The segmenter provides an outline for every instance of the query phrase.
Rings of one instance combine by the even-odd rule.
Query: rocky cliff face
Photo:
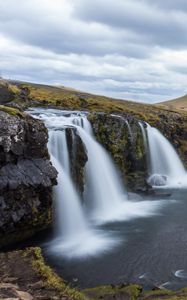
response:
[[[52,187],[56,182],[57,172],[50,163],[47,148],[47,142],[48,138],[47,131],[42,122],[31,117],[25,114],[21,114],[16,110],[7,108],[2,110],[1,106],[0,113],[0,247],[14,241],[22,240],[23,238],[28,237],[34,233],[49,226],[52,220]]]
[[[148,176],[148,164],[146,152],[147,150],[145,146],[142,131],[140,124],[145,125],[144,120],[138,118],[130,114],[125,113],[121,114],[92,113],[88,116],[93,126],[93,130],[97,139],[109,152],[119,168],[123,179],[126,185],[130,190],[137,191],[146,191],[150,189],[146,180]],[[187,153],[185,150],[187,131],[185,125],[185,121],[180,114],[169,112],[171,114],[155,116],[154,119],[146,120],[150,125],[159,129],[173,145],[183,161],[183,162],[187,167]]]
[[[75,185],[78,192],[82,195],[84,191],[85,177],[85,165],[88,159],[86,149],[82,141],[75,128],[67,128],[66,130],[67,144],[69,153],[70,163],[70,169],[73,181]]]
[[[142,133],[141,128],[137,119],[127,115],[113,115],[102,113],[94,113],[89,116],[90,121],[91,121],[94,133],[97,139],[109,152],[113,158],[117,165],[121,173],[123,180],[128,188],[132,190],[141,191],[147,190],[148,187],[146,183],[147,173],[147,168],[146,155]]]

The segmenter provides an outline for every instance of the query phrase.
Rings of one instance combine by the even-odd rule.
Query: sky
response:
[[[152,103],[171,99],[187,93],[187,0],[181,0],[60,0],[0,0],[0,75],[7,78],[33,82],[68,86],[80,90],[122,99],[129,99],[142,102]]]

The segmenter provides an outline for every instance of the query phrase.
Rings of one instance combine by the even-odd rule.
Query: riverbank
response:
[[[155,291],[142,292],[142,287],[138,285],[130,285],[122,284],[118,286],[111,285],[109,286],[102,286],[90,289],[84,290],[80,292],[68,286],[66,282],[55,274],[51,268],[46,265],[41,253],[41,248],[29,248],[25,250],[14,251],[0,254],[0,300],[39,300],[43,299],[48,300],[75,300],[100,299],[146,300],[160,299],[171,300],[187,300],[187,289],[185,289],[175,292],[165,290],[161,290],[155,287]]]

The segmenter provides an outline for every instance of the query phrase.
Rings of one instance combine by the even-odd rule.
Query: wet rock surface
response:
[[[145,143],[142,131],[144,129],[146,135],[145,127],[147,126],[145,120],[127,113],[119,114],[97,113],[91,113],[89,116],[89,120],[91,121],[96,138],[112,156],[121,173],[122,178],[127,187],[131,190],[137,192],[151,192],[151,186],[149,181],[147,181],[149,174],[149,165],[148,144]],[[185,125],[185,119],[179,114],[170,112],[170,114],[159,115],[153,119],[151,117],[146,122],[150,123],[150,125],[159,129],[162,133],[172,144],[182,160],[185,166],[187,166],[187,153],[185,150],[187,132]]]
[[[37,231],[49,226],[52,220],[52,187],[56,182],[57,172],[50,163],[47,148],[47,142],[48,138],[47,131],[42,122],[34,119],[26,114],[23,116],[8,113],[0,110],[0,245],[3,246],[18,240],[21,240],[31,235]]]
[[[145,191],[149,188],[146,182],[147,174],[146,147],[145,147],[141,129],[137,119],[127,115],[114,115],[102,113],[94,113],[89,116],[89,120],[91,121],[96,138],[109,152],[113,158],[121,173],[122,178],[125,183],[131,190],[138,191]]]
[[[79,191],[80,195],[82,195],[84,191],[85,179],[85,168],[84,168],[87,161],[88,160],[87,153],[85,146],[77,132],[78,131],[74,128],[67,128],[66,131],[67,142],[69,154],[70,162],[70,169],[72,177],[73,180],[77,190]]]

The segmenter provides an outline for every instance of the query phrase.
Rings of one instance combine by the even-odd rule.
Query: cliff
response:
[[[22,113],[15,109],[1,106],[0,109],[0,243],[1,247],[10,243],[21,240],[32,235],[38,231],[48,227],[52,221],[52,187],[56,182],[57,173],[50,162],[47,147],[48,134],[46,129],[42,122],[31,117],[26,114]]]
[[[116,163],[121,173],[122,178],[125,184],[130,190],[137,191],[145,191],[149,188],[146,183],[147,173],[146,150],[144,144],[143,136],[140,125],[138,120],[132,116],[124,115],[114,115],[102,113],[95,113],[89,115],[89,119],[92,124],[93,130],[97,140],[101,143],[110,154]]]
[[[149,166],[147,148],[144,142],[142,127],[146,127],[145,121],[150,123],[150,125],[159,129],[162,133],[171,143],[180,156],[180,157],[187,168],[187,159],[186,142],[187,136],[186,119],[178,113],[172,113],[164,115],[162,114],[157,114],[154,119],[149,115],[139,118],[138,116],[124,112],[124,113],[113,114],[105,113],[93,113],[89,114],[89,119],[92,124],[93,130],[97,140],[101,143],[110,154],[121,172],[122,179],[127,187],[132,191],[141,192],[147,191],[151,188],[147,185],[147,181]]]

